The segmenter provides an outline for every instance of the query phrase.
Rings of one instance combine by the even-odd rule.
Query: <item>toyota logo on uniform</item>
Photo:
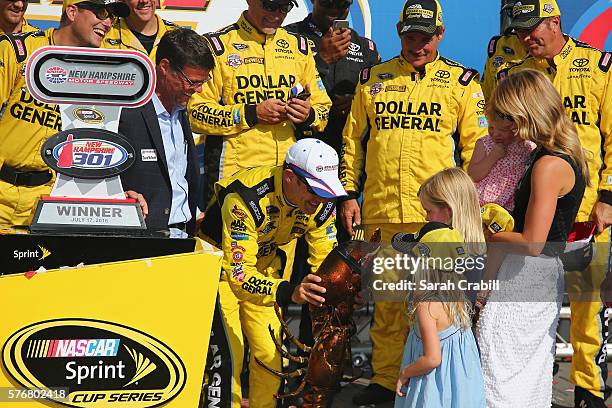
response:
[[[445,70],[438,70],[435,74],[436,77],[442,79],[446,79],[450,78],[450,72]]]
[[[68,72],[64,68],[57,66],[53,66],[46,69],[45,75],[46,79],[51,83],[55,84],[59,84],[63,83],[67,80]]]
[[[290,45],[289,44],[286,40],[282,39],[279,39],[276,43],[278,46],[284,49],[285,49],[289,48]]]
[[[586,66],[589,62],[589,60],[585,58],[579,58],[574,60],[573,60],[572,64],[576,67],[581,68]]]

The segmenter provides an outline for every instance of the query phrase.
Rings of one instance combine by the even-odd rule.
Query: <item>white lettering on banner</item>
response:
[[[24,251],[14,250],[13,254],[13,258],[20,260],[24,258],[39,258],[40,255],[38,250],[26,250]]]
[[[116,364],[105,364],[101,359],[97,365],[77,365],[76,361],[71,361],[66,364],[66,369],[70,374],[65,376],[67,380],[73,379],[77,378],[77,384],[81,384],[83,380],[90,379],[106,379],[125,378],[123,371],[125,367],[124,363],[120,361]]]

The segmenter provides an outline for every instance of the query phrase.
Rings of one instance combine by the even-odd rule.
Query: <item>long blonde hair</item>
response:
[[[424,198],[433,204],[440,207],[444,206],[450,208],[452,213],[451,226],[460,232],[465,242],[468,253],[475,255],[483,255],[486,251],[485,238],[483,233],[478,194],[472,179],[460,168],[454,167],[445,169],[428,178],[421,186],[418,192],[419,198]]]
[[[444,309],[450,321],[459,326],[465,330],[471,326],[472,307],[471,303],[467,298],[464,291],[459,288],[459,280],[464,279],[463,276],[453,271],[444,271],[436,269],[429,269],[421,267],[416,270],[414,276],[414,281],[419,289],[419,283],[423,281],[431,285],[435,285],[435,289],[430,290],[426,289],[425,290],[417,289],[410,292],[407,299],[408,303],[408,318],[410,326],[414,325],[416,317],[416,311],[418,304],[425,302],[441,302]]]
[[[419,198],[428,200],[431,204],[441,207],[449,207],[452,213],[451,226],[459,231],[463,238],[467,252],[471,255],[482,256],[486,251],[485,239],[483,234],[478,195],[472,180],[462,169],[456,167],[445,169],[428,178],[421,186],[418,193]],[[445,283],[449,285],[436,285],[434,290],[416,290],[411,292],[408,299],[408,317],[411,325],[414,324],[417,305],[422,302],[437,301],[441,302],[450,320],[465,330],[471,325],[471,304],[467,299],[463,290],[458,289],[458,283],[462,276],[454,271],[443,271],[429,268],[419,268],[414,275],[414,281],[418,286],[420,281],[425,281],[429,283]]]
[[[502,117],[510,119],[516,124],[518,138],[531,141],[553,153],[567,155],[581,171],[583,177],[589,184],[589,175],[587,161],[587,153],[582,147],[574,124],[568,116],[563,106],[561,97],[548,78],[541,72],[531,69],[524,69],[503,79],[496,88],[487,102],[486,109],[488,118]]]

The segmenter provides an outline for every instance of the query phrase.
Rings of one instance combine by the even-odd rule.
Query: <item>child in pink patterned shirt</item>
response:
[[[480,138],[476,143],[472,159],[468,168],[468,173],[475,183],[479,196],[480,205],[493,202],[498,204],[510,211],[514,210],[514,195],[518,184],[524,173],[529,162],[531,152],[535,149],[535,144],[529,141],[522,140],[516,136],[516,126],[511,117],[495,115],[489,126],[489,135]]]

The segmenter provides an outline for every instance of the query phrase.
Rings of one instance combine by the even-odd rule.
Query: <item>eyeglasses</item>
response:
[[[190,88],[196,88],[196,89],[200,87],[211,79],[210,75],[210,73],[208,78],[204,80],[200,81],[194,81],[189,78],[181,69],[175,66],[171,66],[175,71],[179,73],[183,80],[187,83]]]
[[[285,14],[289,13],[293,8],[294,7],[294,3],[292,1],[288,2],[290,3],[280,4],[275,1],[269,0],[261,0],[263,9],[269,12],[277,12],[279,11]]]
[[[98,19],[102,21],[108,19],[116,20],[117,16],[112,13],[104,6],[100,6],[85,2],[82,2],[75,5],[77,8],[91,11],[96,17]]]
[[[494,114],[495,116],[495,117],[501,120],[504,120],[514,122],[514,119],[511,115],[497,111],[496,110]]]
[[[319,4],[324,7],[327,8],[331,8],[341,10],[339,9],[344,9],[348,8],[352,5],[353,1],[354,0],[319,0]]]

